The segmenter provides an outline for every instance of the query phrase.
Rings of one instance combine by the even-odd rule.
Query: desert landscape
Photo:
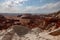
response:
[[[28,13],[24,14],[21,14],[13,16],[8,16],[0,14],[0,40],[60,40],[60,11],[57,11],[57,12],[46,14],[38,14],[40,15],[34,14],[26,14]]]
[[[0,0],[0,40],[60,40],[60,0]]]

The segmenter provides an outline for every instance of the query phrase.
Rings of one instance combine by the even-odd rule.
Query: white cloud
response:
[[[21,10],[17,8],[16,7],[10,8],[8,8],[0,7],[1,10],[0,11],[2,13],[17,13]]]
[[[60,2],[56,2],[58,3],[50,3],[42,6],[41,9],[49,9],[56,8],[60,7]]]
[[[22,11],[29,11],[29,10],[33,11],[38,9],[39,7],[32,6],[28,6]]]
[[[33,13],[38,12],[36,13],[43,12],[41,13],[47,12],[47,13],[56,11],[60,10],[60,2],[56,2],[58,3],[49,3],[42,6],[28,6],[22,11],[25,12],[31,12]]]
[[[22,8],[18,8],[19,5],[19,7],[22,6],[25,1],[28,1],[26,0],[6,0],[5,2],[1,3],[0,4],[0,12],[2,13],[6,12],[4,13],[18,13],[22,11]]]
[[[28,0],[7,0],[1,4],[3,5],[1,6],[10,7],[14,7],[23,5],[24,2]]]
[[[26,6],[24,9],[19,6],[21,6],[23,5],[25,1],[29,1],[27,0],[8,0],[4,2],[5,3],[0,4],[0,12],[3,12],[7,13],[5,12],[10,13],[22,13],[20,12],[24,13],[28,12],[29,13],[42,13],[49,12],[53,12],[59,10],[60,10],[60,2],[53,3],[49,3],[42,6]],[[16,7],[18,6],[21,8]]]

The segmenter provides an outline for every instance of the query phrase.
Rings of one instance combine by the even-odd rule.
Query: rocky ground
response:
[[[46,14],[42,15],[43,14],[39,15],[25,14],[20,15],[16,16],[6,16],[0,15],[0,40],[60,40],[60,11],[57,12],[48,14],[44,15]]]
[[[21,31],[17,28],[16,30],[14,29],[9,29],[5,31],[0,32],[0,40],[60,40],[60,35],[56,36],[49,35],[47,31],[42,32],[39,28],[35,28],[28,32],[29,33],[25,33],[25,34],[24,36],[24,32],[19,32],[23,34],[21,35],[20,36],[18,32]],[[28,30],[21,29],[24,30],[25,32]]]

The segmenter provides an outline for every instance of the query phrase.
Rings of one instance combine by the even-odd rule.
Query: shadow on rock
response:
[[[30,31],[30,29],[24,26],[16,25],[13,27],[14,32],[19,36],[20,36],[20,37],[25,35],[26,34]]]

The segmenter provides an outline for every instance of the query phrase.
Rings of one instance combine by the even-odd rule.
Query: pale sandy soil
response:
[[[52,36],[48,34],[46,33],[48,32],[40,32],[39,28],[34,28],[36,29],[32,29],[32,31],[31,31],[26,34],[22,36],[21,37],[14,32],[13,29],[9,29],[6,31],[0,31],[0,40],[60,40],[60,35],[58,36]]]

